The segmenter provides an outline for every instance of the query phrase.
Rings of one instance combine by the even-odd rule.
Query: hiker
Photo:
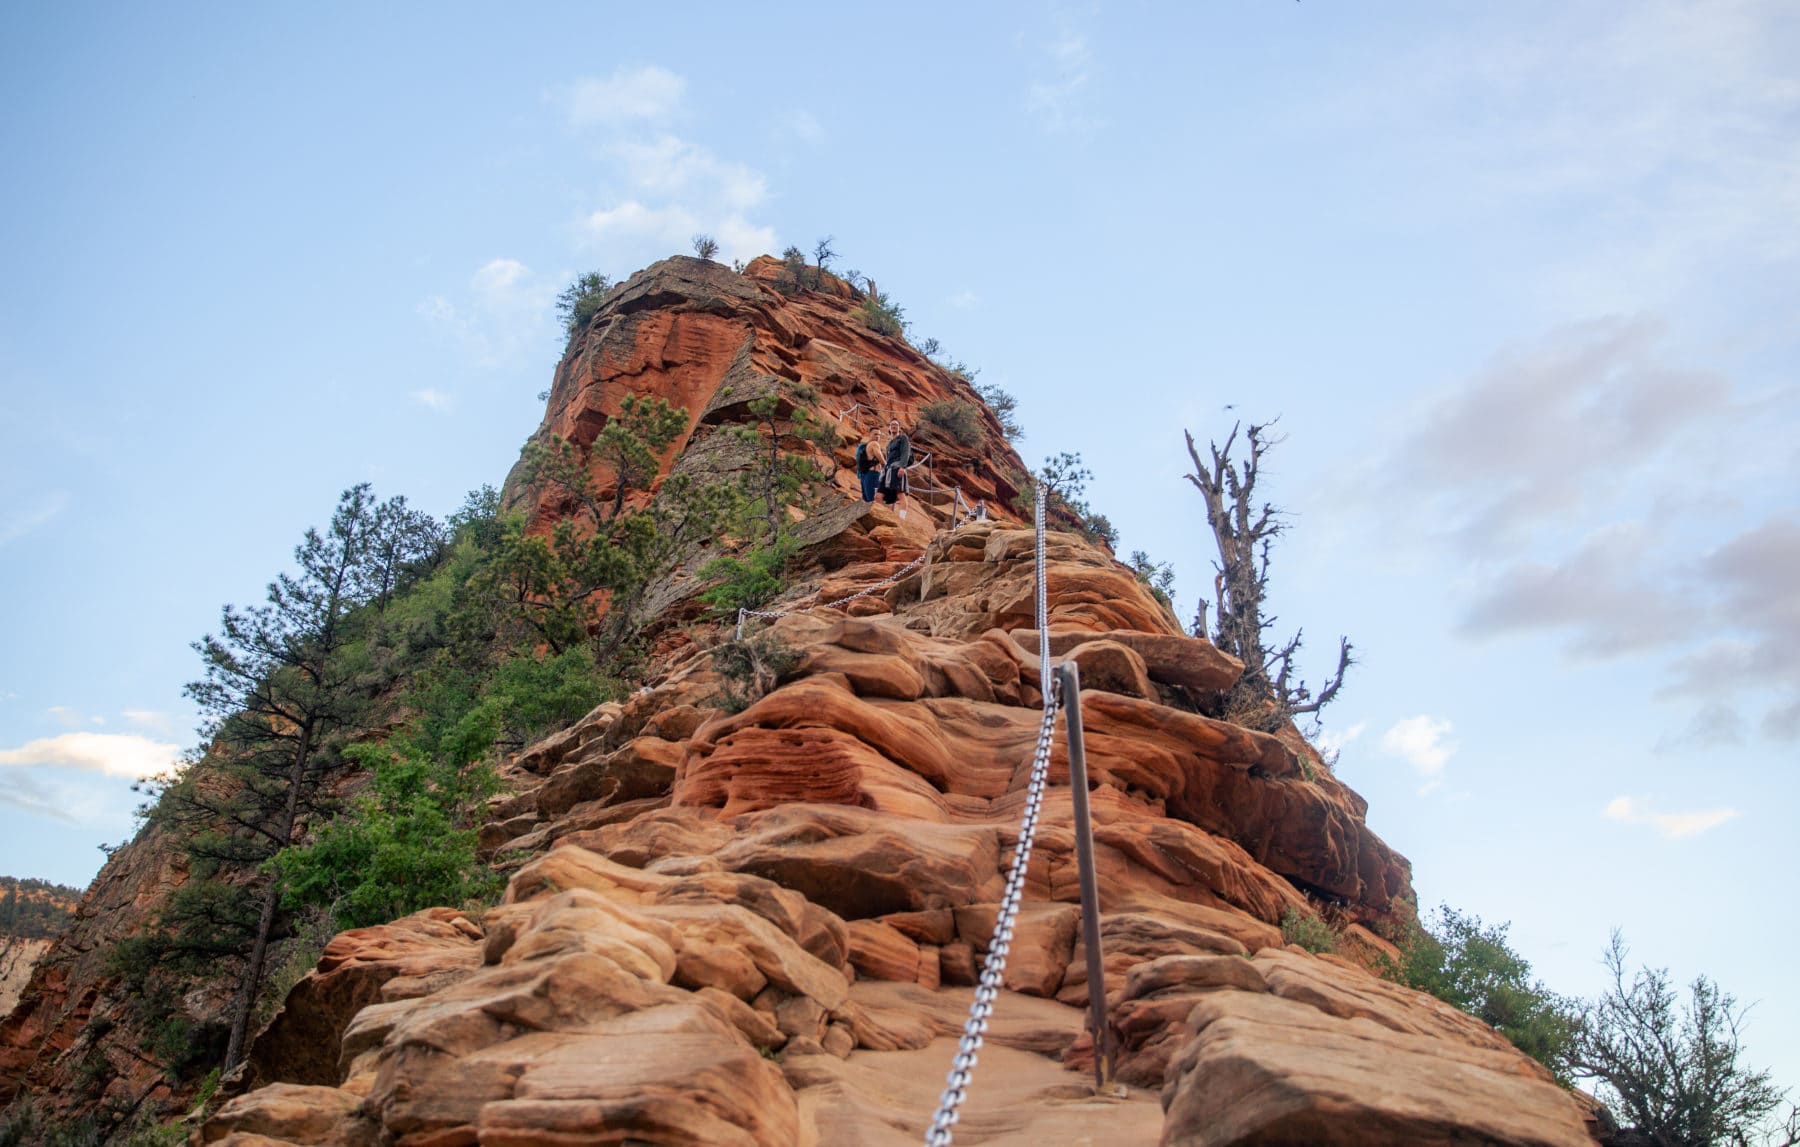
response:
[[[904,493],[906,480],[906,469],[912,464],[913,454],[909,437],[902,429],[898,418],[891,418],[889,424],[889,438],[886,446],[879,488],[887,505],[895,505]],[[907,512],[903,502],[899,507],[898,514],[903,518]]]
[[[871,430],[857,445],[855,451],[855,467],[861,486],[862,500],[866,503],[873,503],[880,480],[882,467],[878,460],[882,455],[876,434]]]

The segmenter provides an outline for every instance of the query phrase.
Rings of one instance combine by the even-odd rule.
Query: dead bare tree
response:
[[[1307,684],[1294,677],[1294,657],[1302,646],[1302,630],[1277,649],[1271,649],[1264,636],[1278,618],[1264,615],[1272,541],[1286,529],[1281,511],[1268,503],[1257,504],[1256,486],[1264,453],[1281,441],[1269,435],[1272,424],[1250,425],[1244,437],[1248,457],[1232,458],[1243,424],[1237,423],[1223,445],[1209,443],[1209,460],[1202,460],[1191,433],[1183,432],[1195,471],[1185,476],[1202,494],[1219,555],[1215,568],[1215,622],[1211,638],[1217,647],[1244,662],[1244,673],[1227,698],[1227,712],[1235,719],[1267,729],[1277,728],[1296,715],[1316,713],[1337,696],[1352,660],[1352,643],[1341,637],[1337,667],[1314,696]],[[1206,604],[1202,598],[1195,621],[1196,636],[1206,636]]]

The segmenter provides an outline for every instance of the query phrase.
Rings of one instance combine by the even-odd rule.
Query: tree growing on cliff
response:
[[[1531,964],[1512,947],[1507,937],[1508,925],[1484,926],[1480,918],[1441,904],[1430,920],[1412,922],[1406,934],[1399,937],[1400,959],[1381,969],[1385,977],[1432,995],[1494,1027],[1524,1053],[1539,1061],[1567,1085],[1571,1072],[1570,1053],[1576,1029],[1577,1002],[1558,996],[1531,976]]]
[[[587,452],[560,437],[527,446],[521,471],[525,484],[557,492],[572,512],[558,519],[549,536],[528,533],[515,521],[505,537],[493,574],[497,590],[517,616],[556,655],[588,639],[598,666],[612,671],[635,635],[645,593],[691,545],[711,537],[734,501],[735,492],[717,485],[702,487],[683,474],[669,476],[655,495],[639,500],[633,494],[648,494],[664,453],[687,425],[688,414],[661,399],[639,400],[627,397],[620,415],[610,421]],[[597,483],[591,466],[596,460],[612,485],[610,491]]]
[[[1223,447],[1209,442],[1209,459],[1202,461],[1191,432],[1184,435],[1194,471],[1184,477],[1202,494],[1219,557],[1215,567],[1215,618],[1211,636],[1216,647],[1244,662],[1244,673],[1227,697],[1226,711],[1232,720],[1272,732],[1299,714],[1316,713],[1338,696],[1354,650],[1348,638],[1341,638],[1337,666],[1315,695],[1305,682],[1294,677],[1294,658],[1301,647],[1302,630],[1278,648],[1272,648],[1265,635],[1278,618],[1265,615],[1271,547],[1285,527],[1280,511],[1267,502],[1258,503],[1257,486],[1265,453],[1280,441],[1269,436],[1270,425],[1250,425],[1244,436],[1245,456],[1232,456],[1243,424],[1235,424]],[[1195,636],[1207,636],[1205,597],[1201,594],[1194,624]]]
[[[1665,970],[1646,967],[1628,973],[1628,949],[1617,930],[1603,958],[1611,981],[1604,994],[1583,1007],[1571,1057],[1576,1075],[1599,1081],[1600,1098],[1638,1132],[1667,1147],[1709,1147],[1760,1142],[1775,1147],[1791,1147],[1800,1142],[1800,1113],[1791,1111],[1783,1124],[1768,1126],[1785,1097],[1767,1072],[1745,1064],[1739,1034],[1747,1011],[1704,974],[1694,979],[1683,1002]]]
[[[598,271],[592,271],[580,275],[556,297],[556,314],[563,324],[566,336],[571,339],[587,326],[612,288],[612,282],[608,276]]]
[[[692,245],[696,256],[701,259],[710,261],[714,259],[718,253],[720,248],[718,243],[711,235],[700,233],[692,236]]]
[[[344,736],[360,727],[371,708],[366,686],[367,661],[354,618],[377,562],[377,508],[366,483],[345,491],[325,533],[310,529],[295,551],[298,573],[281,575],[269,586],[266,605],[224,608],[218,635],[209,634],[194,646],[203,659],[204,676],[185,690],[205,714],[206,768],[192,768],[163,786],[151,816],[183,834],[190,854],[212,865],[250,872],[294,842],[298,825],[331,806],[327,781],[340,763],[337,751]],[[280,881],[260,873],[246,882],[255,910],[233,1004],[225,1065],[227,1071],[241,1059],[281,897]],[[212,907],[189,905],[205,919]]]

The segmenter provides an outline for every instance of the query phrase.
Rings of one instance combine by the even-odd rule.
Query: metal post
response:
[[[1080,704],[1079,668],[1073,660],[1066,660],[1058,666],[1061,689],[1061,706],[1065,717],[1074,818],[1074,831],[1080,890],[1084,944],[1094,1051],[1094,1070],[1097,1091],[1104,1091],[1111,1081],[1112,1057],[1106,1013],[1106,990],[1084,743]]]

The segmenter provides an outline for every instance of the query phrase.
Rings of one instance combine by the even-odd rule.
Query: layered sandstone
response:
[[[1032,529],[1007,511],[1025,469],[991,423],[980,447],[933,441],[935,484],[989,504],[989,520],[966,522],[944,498],[916,500],[907,516],[856,499],[845,446],[833,488],[789,512],[803,548],[774,607],[791,613],[756,633],[791,654],[773,687],[734,713],[713,652],[733,634],[697,604],[696,559],[656,589],[650,681],[510,760],[481,842],[510,880],[502,903],[476,918],[446,907],[337,937],[255,1044],[236,1095],[195,1133],[204,1144],[917,1144],[942,1089],[1014,851],[1040,715]],[[1323,913],[1358,958],[1392,950],[1378,937],[1410,909],[1409,864],[1366,827],[1364,804],[1296,733],[1262,734],[1209,716],[1242,667],[1194,637],[1106,550],[1058,528],[1046,542],[1050,649],[1081,664],[1106,983],[1087,982],[1066,755],[1060,732],[1000,1002],[955,1141],[986,1144],[1589,1143],[1579,1106],[1541,1070],[1478,1020],[1372,975],[1356,961],[1281,946],[1286,912]],[[541,434],[590,444],[626,394],[667,398],[691,415],[664,471],[726,481],[744,465],[719,432],[765,394],[798,405],[857,429],[935,399],[975,401],[964,382],[856,321],[849,287],[782,296],[768,260],[744,273],[678,258],[641,273],[615,292],[562,360]],[[1092,990],[1106,991],[1118,1088],[1095,1096],[1085,1006]],[[507,493],[546,526],[565,510],[551,493],[515,485]],[[841,608],[822,604],[883,581],[923,556],[918,568]]]

